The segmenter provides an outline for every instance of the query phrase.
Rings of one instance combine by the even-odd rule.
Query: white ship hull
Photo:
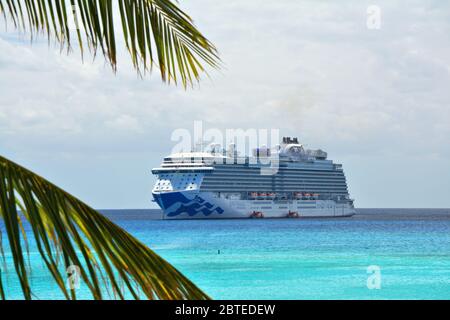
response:
[[[190,191],[179,191],[173,192],[153,193],[153,197],[164,212],[164,219],[204,219],[259,218],[295,218],[318,217],[348,217],[354,215],[355,211],[353,207],[347,203],[337,203],[332,200],[276,200],[266,199],[244,200],[221,197],[214,193],[210,192],[200,192],[196,190]]]

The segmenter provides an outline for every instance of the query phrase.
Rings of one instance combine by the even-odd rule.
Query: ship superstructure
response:
[[[220,149],[217,145],[213,145],[208,152],[186,152],[173,154],[165,158],[160,167],[152,169],[152,173],[158,177],[152,192],[154,199],[164,212],[165,219],[220,218],[268,218],[335,217],[350,216],[355,213],[353,201],[350,197],[342,165],[327,159],[327,153],[321,150],[309,150],[299,143],[297,138],[284,137],[281,144],[272,149],[264,147],[254,149],[251,156],[238,156],[235,146],[231,145],[226,151]]]

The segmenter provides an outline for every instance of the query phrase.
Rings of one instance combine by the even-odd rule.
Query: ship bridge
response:
[[[212,173],[214,169],[213,164],[224,160],[224,156],[203,152],[187,152],[185,153],[178,153],[172,154],[164,158],[163,162],[159,167],[151,169],[153,174],[158,175],[158,179],[153,189],[153,193],[160,193],[178,191],[191,191],[198,190],[205,174]]]

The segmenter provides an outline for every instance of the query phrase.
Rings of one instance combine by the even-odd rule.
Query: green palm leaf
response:
[[[32,291],[23,245],[24,237],[33,238],[44,262],[66,299],[76,299],[75,290],[66,287],[66,268],[73,265],[80,267],[80,276],[95,299],[103,299],[105,295],[105,288],[116,297],[124,299],[126,292],[134,298],[145,297],[151,299],[209,299],[204,293],[172,266],[124,230],[110,221],[102,215],[71,195],[32,172],[0,156],[0,218],[3,218],[7,237],[13,259],[15,271],[18,275],[24,298],[32,299]],[[21,212],[30,224],[30,234],[22,227]],[[2,271],[0,266],[0,298],[6,298],[2,278]],[[3,249],[0,242],[0,252],[3,256]]]
[[[117,53],[116,36],[118,32],[122,33],[133,64],[137,71],[141,74],[151,70],[155,64],[160,70],[161,76],[164,81],[180,81],[185,87],[199,79],[201,73],[206,71],[204,65],[208,65],[215,68],[219,67],[219,58],[215,46],[203,36],[194,25],[191,18],[177,7],[171,0],[7,0],[0,0],[0,13],[20,31],[29,32],[33,38],[40,33],[45,33],[49,40],[54,39],[61,44],[61,49],[66,48],[70,51],[73,37],[83,51],[86,45],[94,55],[100,50],[115,72],[117,67]],[[114,11],[118,11],[119,21],[115,21]]]

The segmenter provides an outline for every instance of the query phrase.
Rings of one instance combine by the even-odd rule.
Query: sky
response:
[[[101,58],[81,60],[77,52],[68,55],[43,40],[33,44],[0,23],[0,153],[45,177],[96,208],[152,208],[151,191],[154,181],[151,172],[171,150],[175,143],[171,139],[172,131],[181,128],[192,130],[194,121],[201,120],[206,128],[256,128],[279,129],[282,136],[297,136],[306,147],[326,149],[330,158],[344,165],[351,196],[357,207],[390,208],[450,208],[450,3],[424,0],[396,1],[319,1],[315,0],[237,1],[180,0],[180,7],[193,17],[195,24],[217,47],[224,65],[220,71],[213,71],[192,89],[163,84],[157,72],[140,79],[130,65],[124,46],[120,45],[119,69],[116,76]],[[380,14],[375,23],[367,8],[376,4]]]

